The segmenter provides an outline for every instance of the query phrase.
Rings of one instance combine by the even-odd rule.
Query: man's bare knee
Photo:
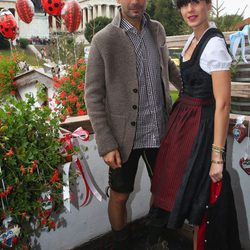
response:
[[[110,196],[110,201],[120,204],[121,204],[121,205],[126,203],[129,197],[129,193],[119,193],[112,190],[111,189]]]

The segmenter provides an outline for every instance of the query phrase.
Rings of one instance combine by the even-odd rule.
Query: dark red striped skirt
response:
[[[200,223],[202,216],[202,212],[204,211],[209,194],[209,174],[211,151],[211,146],[213,138],[214,101],[210,99],[199,99],[186,96],[182,96],[176,102],[170,115],[166,135],[161,145],[157,159],[153,177],[151,190],[154,196],[154,205],[167,211],[171,211],[170,221],[171,227],[177,227],[181,226],[184,220],[187,219],[194,223]],[[204,184],[204,188],[208,190],[202,189]]]

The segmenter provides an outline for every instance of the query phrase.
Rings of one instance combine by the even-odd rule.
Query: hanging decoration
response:
[[[96,197],[100,202],[104,199],[104,195],[94,180],[90,171],[90,168],[84,154],[84,141],[89,140],[89,132],[80,127],[72,133],[65,134],[61,139],[63,146],[62,152],[66,157],[68,153],[71,155],[75,148],[80,149],[72,155],[72,162],[67,162],[63,167],[63,181],[65,185],[63,187],[63,194],[64,206],[69,212],[70,210],[69,175],[69,170],[71,165],[75,166],[78,170],[83,179],[83,181],[85,192],[85,196],[81,206],[87,205],[92,195]]]
[[[30,0],[16,0],[16,9],[19,16],[22,21],[28,24],[32,21],[34,14],[34,5],[32,1]]]
[[[243,116],[239,116],[237,119],[235,126],[233,128],[233,135],[235,140],[239,143],[241,143],[246,136],[246,128],[243,123],[245,117]]]
[[[17,25],[15,19],[13,15],[9,10],[5,9],[2,9],[0,13],[0,31],[5,38],[13,40],[16,38],[17,29]]]
[[[64,1],[62,0],[41,0],[42,5],[46,13],[47,13],[54,16],[59,16],[61,13],[62,9],[64,5]]]
[[[246,59],[245,52],[245,37],[249,38],[248,39],[248,43],[250,44],[250,24],[246,25],[245,25],[241,31],[238,31],[234,33],[229,36],[230,40],[230,50],[234,58],[236,58],[236,54],[239,47],[241,51],[241,56],[242,60],[246,63],[248,63]]]
[[[81,9],[79,3],[75,0],[69,0],[65,5],[62,10],[62,18],[64,19],[65,25],[68,31],[71,32],[75,32],[79,27],[81,20]]]
[[[248,157],[245,158],[243,157],[241,158],[239,163],[242,169],[249,175],[250,175],[250,158]]]
[[[17,241],[19,237],[20,231],[20,227],[12,222],[12,218],[10,217],[8,217],[3,220],[3,221],[0,233],[0,242],[3,247],[11,248],[16,245]]]
[[[250,137],[249,139],[250,134],[250,130],[249,125],[250,127],[250,122],[248,122],[247,142],[247,145],[244,157],[241,158],[239,162],[240,167],[249,175],[250,175],[250,150],[249,145]]]

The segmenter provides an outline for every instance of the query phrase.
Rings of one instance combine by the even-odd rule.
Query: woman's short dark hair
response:
[[[184,6],[188,4],[189,3],[194,2],[199,3],[201,1],[206,1],[206,3],[211,3],[211,0],[176,0],[176,4],[178,9],[179,9]]]

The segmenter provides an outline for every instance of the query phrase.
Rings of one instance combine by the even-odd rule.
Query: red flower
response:
[[[16,90],[11,90],[10,93],[11,95],[15,95],[16,94]]]
[[[37,161],[35,159],[33,162],[33,165],[31,166],[33,170],[36,170],[37,168]]]
[[[43,218],[41,221],[41,224],[44,225],[47,223],[47,218]]]
[[[14,153],[11,147],[10,150],[4,155],[6,156],[10,156],[14,155]]]
[[[73,77],[76,78],[80,77],[81,73],[76,71],[77,72],[73,72]]]
[[[26,173],[26,171],[23,165],[22,166],[21,164],[20,169],[23,175],[24,174]]]
[[[59,181],[58,172],[58,171],[56,168],[54,171],[54,175],[53,176],[50,180],[50,182],[55,182]]]
[[[84,63],[85,62],[84,58],[79,58],[77,61],[78,64]]]
[[[70,115],[74,113],[73,112],[70,106],[67,106],[67,110]]]
[[[17,84],[15,80],[12,84],[15,85]]]
[[[81,84],[77,85],[78,92],[79,91],[80,91],[84,89],[84,86]]]
[[[81,109],[78,109],[78,110],[77,114],[80,115],[86,115],[87,113],[87,112]]]
[[[60,98],[63,99],[65,99],[66,95],[66,92],[62,91],[60,94]]]
[[[56,229],[56,224],[54,220],[50,220],[52,221],[49,221],[49,227],[53,229]]]
[[[56,97],[55,102],[58,106],[60,103],[60,99],[59,101]]]
[[[13,189],[13,186],[7,186],[6,190],[5,191],[0,193],[0,197],[5,197],[9,194],[10,194]]]

